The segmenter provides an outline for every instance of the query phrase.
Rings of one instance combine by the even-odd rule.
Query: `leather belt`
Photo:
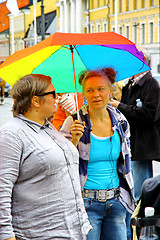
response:
[[[105,201],[113,198],[119,195],[120,192],[119,187],[117,188],[115,188],[107,190],[108,189],[104,190],[94,190],[84,189],[83,192],[83,197],[91,198],[97,200],[101,202],[105,202]]]

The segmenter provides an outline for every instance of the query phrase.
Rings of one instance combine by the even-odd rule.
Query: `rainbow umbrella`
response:
[[[144,60],[143,54],[137,50],[135,44],[126,38],[114,32],[96,33],[88,33],[84,34],[78,33],[58,33],[58,32],[48,37],[48,38],[33,46],[16,52],[7,59],[0,67],[0,77],[12,86],[19,79],[27,74],[36,73],[48,75],[52,77],[52,81],[57,92],[62,93],[69,92],[82,91],[81,87],[78,83],[78,77],[81,71],[88,69],[93,69],[103,67],[113,67],[117,72],[117,76],[116,81],[124,79],[136,74],[146,71],[150,69]]]

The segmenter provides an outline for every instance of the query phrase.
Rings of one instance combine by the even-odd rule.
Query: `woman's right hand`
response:
[[[75,120],[71,127],[70,128],[71,133],[72,137],[71,142],[77,147],[79,141],[83,134],[85,125],[85,122],[80,123],[80,122],[79,120]]]

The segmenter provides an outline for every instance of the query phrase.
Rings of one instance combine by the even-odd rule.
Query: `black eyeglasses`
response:
[[[46,92],[42,94],[36,96],[45,96],[51,94],[53,94],[54,98],[56,98],[56,92],[54,91],[49,91],[51,92]]]

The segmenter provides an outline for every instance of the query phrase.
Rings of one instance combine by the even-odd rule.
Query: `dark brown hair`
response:
[[[79,82],[82,87],[84,88],[85,83],[87,79],[92,77],[99,76],[105,77],[105,78],[110,81],[108,81],[108,84],[111,85],[115,83],[116,71],[112,68],[101,68],[103,69],[91,70],[87,70],[82,72],[79,78]]]
[[[48,86],[50,85],[51,81],[51,77],[40,74],[30,74],[23,77],[18,81],[16,82],[11,91],[11,95],[14,100],[13,109],[12,107],[14,117],[20,114],[23,114],[29,110],[31,106],[31,100],[33,96],[37,96],[44,93]]]

